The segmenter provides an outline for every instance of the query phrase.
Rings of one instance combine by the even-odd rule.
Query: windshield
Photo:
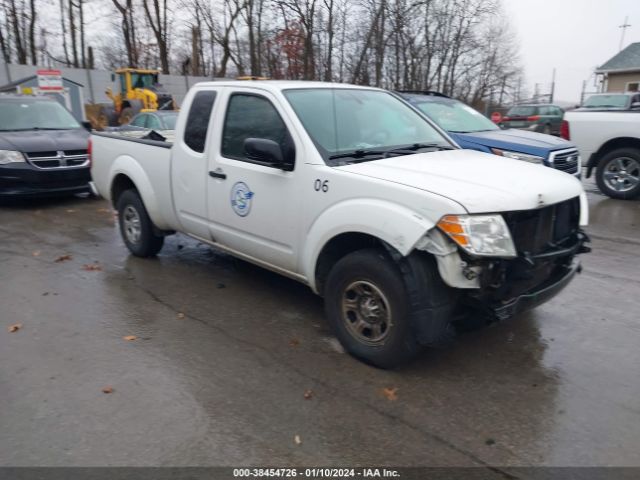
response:
[[[537,114],[537,107],[533,106],[517,106],[510,108],[508,112],[507,111],[507,116],[532,116]]]
[[[387,92],[361,89],[294,89],[283,92],[325,160],[343,153],[374,149],[381,150],[405,145],[426,144],[434,144],[451,149],[451,144],[433,127],[408,105]]]
[[[582,108],[627,108],[628,100],[629,102],[630,95],[618,94],[612,95],[597,95],[589,97],[585,102]]]
[[[131,73],[131,83],[133,88],[139,88],[144,89],[142,88],[150,89],[154,87],[158,83],[157,74],[149,74]]]
[[[417,107],[441,127],[445,130],[457,133],[468,133],[493,130],[499,130],[499,127],[492,122],[479,112],[461,102],[450,99],[439,98],[425,101],[413,100]]]
[[[81,128],[79,124],[72,115],[56,101],[42,101],[27,100],[23,101],[0,101],[0,131],[43,129],[51,130],[56,129],[63,130]]]

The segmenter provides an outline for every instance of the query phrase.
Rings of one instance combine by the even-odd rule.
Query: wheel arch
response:
[[[332,266],[347,254],[360,249],[375,247],[383,248],[400,256],[405,256],[411,253],[415,245],[435,223],[402,206],[374,199],[361,199],[335,205],[319,216],[310,228],[304,245],[301,259],[303,272],[311,288],[318,294],[322,294],[325,279]],[[375,218],[370,214],[375,211]]]
[[[618,138],[611,139],[604,143],[590,158],[587,165],[587,179],[591,176],[593,169],[598,167],[599,163],[606,154],[614,150],[621,148],[633,148],[640,151],[640,138],[630,137],[616,137]]]
[[[143,168],[131,157],[127,156],[122,156],[117,158],[112,167],[110,176],[111,180],[109,190],[111,202],[115,209],[119,196],[126,190],[132,188],[137,191],[153,223],[157,228],[165,230],[172,230],[161,211],[158,200],[154,192],[151,182]]]

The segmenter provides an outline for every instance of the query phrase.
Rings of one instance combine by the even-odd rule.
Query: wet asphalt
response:
[[[552,302],[508,322],[461,335],[448,347],[426,352],[418,361],[395,371],[377,370],[344,354],[324,322],[321,300],[302,285],[217,252],[182,235],[169,237],[158,259],[138,259],[129,255],[120,238],[112,212],[104,199],[78,198],[13,204],[0,207],[0,466],[179,466],[242,465],[539,466],[640,466],[640,201],[617,201],[602,196],[588,183],[593,253],[583,256],[584,272]],[[7,331],[13,324],[22,324],[18,332]]]

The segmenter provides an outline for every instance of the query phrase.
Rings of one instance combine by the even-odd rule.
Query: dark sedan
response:
[[[0,95],[0,197],[19,196],[36,196],[90,192],[90,162],[88,152],[89,133],[65,108],[53,98],[12,95]]]

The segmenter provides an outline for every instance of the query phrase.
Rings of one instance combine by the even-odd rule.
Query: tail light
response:
[[[89,167],[93,166],[92,165],[92,140],[90,139],[88,140],[87,151],[87,156],[89,163]]]
[[[527,121],[532,122],[538,121],[540,118],[540,116],[539,115],[535,115],[533,116],[529,116],[527,119]]]
[[[567,120],[563,120],[561,124],[560,131],[560,136],[566,140],[570,140],[570,128],[569,123]]]
[[[510,119],[510,117],[506,116],[505,115],[502,119],[502,121],[509,121]]]

